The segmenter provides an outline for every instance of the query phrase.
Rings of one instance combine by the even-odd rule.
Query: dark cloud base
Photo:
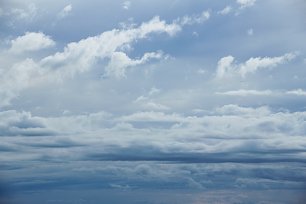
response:
[[[180,191],[162,190],[164,191],[156,190],[107,190],[104,189],[100,190],[84,190],[80,191],[76,190],[39,192],[37,193],[19,194],[9,201],[1,200],[3,204],[20,204],[63,203],[86,204],[91,204],[110,203],[114,204],[131,203],[161,204],[174,203],[187,203],[196,204],[215,203],[226,204],[224,203],[233,204],[241,204],[245,203],[252,204],[258,203],[281,204],[300,204],[305,203],[306,199],[305,198],[304,191],[294,190],[255,190],[251,191],[237,190],[220,190],[212,191],[208,190],[198,191]]]
[[[6,183],[2,182],[0,195],[2,200],[10,200],[12,204],[65,203],[190,203],[304,203],[306,190],[306,166],[304,162],[300,163],[289,162],[275,163],[185,163],[154,161],[87,161],[54,163],[36,161],[22,164],[6,163],[6,170],[2,167],[1,174]],[[8,202],[0,202],[5,204]]]

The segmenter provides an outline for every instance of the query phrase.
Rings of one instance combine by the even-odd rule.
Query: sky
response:
[[[88,1],[74,0],[53,1],[25,0],[0,0],[0,204],[77,203],[227,203],[302,203],[306,200],[306,36],[306,3],[302,0],[224,0],[220,1],[198,0],[191,1],[175,0],[162,1],[120,0],[106,1],[92,0]]]

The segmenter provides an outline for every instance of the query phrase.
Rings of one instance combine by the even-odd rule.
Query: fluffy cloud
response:
[[[36,61],[29,59],[13,64],[1,77],[0,86],[0,95],[4,97],[0,105],[5,105],[9,104],[10,100],[17,96],[19,91],[36,84],[48,81],[60,81],[68,77],[73,77],[75,74],[89,71],[94,64],[100,59],[110,59],[109,63],[105,69],[105,75],[119,78],[124,77],[127,68],[133,66],[144,64],[152,59],[157,59],[166,58],[161,51],[156,52],[144,53],[140,59],[131,59],[121,49],[125,47],[130,47],[138,40],[148,38],[151,33],[165,33],[172,37],[182,29],[182,25],[197,23],[201,23],[209,18],[209,12],[203,12],[202,14],[189,17],[185,17],[181,20],[176,20],[172,23],[167,23],[158,17],[154,17],[149,21],[143,23],[137,27],[133,27],[121,29],[115,29],[101,33],[100,35],[83,39],[77,42],[68,43],[62,52],[58,52],[52,55],[47,56],[40,60]],[[53,46],[55,43],[50,37],[42,33],[37,33],[29,32],[24,35],[12,40],[12,46],[9,52],[18,53],[28,51],[33,51]],[[70,5],[68,5],[64,11],[70,11]],[[158,104],[151,103],[152,106],[158,106]],[[22,67],[26,67],[24,70]]]
[[[10,100],[18,95],[18,92],[33,85],[47,81],[59,81],[67,77],[72,77],[77,73],[81,73],[90,70],[97,60],[106,58],[110,59],[110,63],[106,70],[107,76],[123,77],[127,67],[142,64],[151,59],[158,59],[162,57],[162,52],[145,53],[141,59],[137,60],[131,60],[125,53],[117,51],[123,46],[130,45],[139,39],[147,38],[151,33],[166,33],[171,36],[181,30],[181,26],[175,23],[169,24],[157,17],[155,17],[147,23],[142,23],[139,27],[121,30],[117,29],[105,32],[97,36],[91,37],[75,42],[70,43],[65,47],[63,52],[58,52],[53,55],[47,56],[39,61],[35,61],[31,59],[27,59],[21,62],[15,64],[2,74],[0,83],[1,85],[0,94],[3,98],[0,105],[5,105],[9,104]],[[12,41],[11,52],[19,52],[31,50],[36,50],[52,46],[54,43],[49,36],[47,36],[42,33],[27,33],[23,36],[19,37]],[[120,61],[114,61],[115,59]]]
[[[35,51],[51,47],[55,45],[55,42],[50,38],[52,37],[48,36],[41,32],[35,33],[37,32],[27,32],[22,36],[20,36],[15,39],[11,41],[11,47],[9,51],[15,53],[20,53],[28,51]]]
[[[49,68],[49,70],[53,70],[62,76],[72,76],[77,73],[88,71],[97,59],[110,58],[122,59],[121,64],[117,62],[117,68],[113,66],[115,62],[111,60],[108,70],[108,74],[112,73],[118,76],[124,73],[124,68],[133,64],[139,64],[143,63],[150,58],[157,58],[161,55],[157,53],[148,53],[144,55],[142,60],[138,61],[134,61],[128,58],[125,53],[119,52],[117,51],[122,47],[133,43],[138,39],[146,38],[150,33],[166,33],[172,36],[182,28],[176,24],[168,24],[164,21],[160,20],[158,16],[147,22],[142,24],[138,27],[124,30],[115,29],[110,31],[107,31],[97,36],[84,39],[78,42],[74,42],[67,45],[63,51],[47,57],[41,60],[40,65]],[[116,69],[116,71],[112,70]]]
[[[227,74],[232,74],[232,73],[235,69],[236,68],[232,66],[232,65],[234,61],[234,57],[232,56],[226,56],[228,57],[224,57],[219,60],[218,63],[216,74],[216,78],[224,78],[222,77],[229,75]]]
[[[216,74],[216,78],[230,77],[235,75],[239,75],[244,78],[247,74],[256,72],[258,70],[262,69],[273,68],[281,64],[287,63],[288,62],[294,59],[297,55],[296,53],[288,53],[278,57],[259,57],[253,58],[253,57],[249,59],[244,63],[238,64],[234,62],[234,58],[233,56],[229,56],[221,58],[218,62],[218,64]]]
[[[13,65],[10,69],[5,72],[1,70],[3,74],[0,77],[0,94],[1,98],[0,105],[1,106],[9,105],[11,100],[12,99],[18,96],[18,93],[25,88],[30,87],[38,83],[42,80],[43,80],[42,77],[44,72],[34,61],[30,59],[27,59],[19,63]]]
[[[66,6],[62,9],[62,10],[58,15],[59,18],[64,18],[70,14],[72,10],[72,5],[70,4]]]
[[[120,78],[125,77],[125,73],[127,68],[129,67],[143,64],[147,62],[151,59],[159,59],[163,57],[163,56],[162,52],[157,52],[145,53],[142,57],[142,58],[134,60],[129,58],[125,53],[121,52],[113,52],[111,56],[110,61],[106,68],[106,75],[109,76],[113,76],[117,78]]]

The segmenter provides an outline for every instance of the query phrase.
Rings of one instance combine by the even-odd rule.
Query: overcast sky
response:
[[[0,5],[0,172],[1,177],[0,196],[2,200],[9,199],[15,203],[111,203],[288,203],[297,203],[303,199],[306,187],[306,4],[304,0],[228,0],[220,1],[198,0],[191,1],[175,0],[85,1],[79,0],[47,1],[31,0],[1,0]]]

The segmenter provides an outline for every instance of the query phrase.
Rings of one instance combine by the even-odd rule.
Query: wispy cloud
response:
[[[129,10],[131,6],[131,2],[129,1],[124,1],[122,5],[122,8],[126,10]]]
[[[256,57],[254,58],[252,57],[245,62],[240,64],[235,63],[234,58],[233,56],[227,56],[222,58],[218,61],[218,65],[216,73],[216,78],[221,78],[236,75],[240,75],[238,76],[244,77],[248,74],[253,73],[261,69],[273,68],[281,64],[287,63],[297,57],[297,53],[293,52],[291,53],[287,53],[281,56],[277,57]]]
[[[71,14],[72,10],[72,4],[69,4],[63,8],[58,14],[58,18],[60,18],[61,19],[66,17]]]
[[[219,11],[218,10],[218,14],[225,15],[229,14],[232,10],[232,7],[230,6],[226,6],[225,8]]]

